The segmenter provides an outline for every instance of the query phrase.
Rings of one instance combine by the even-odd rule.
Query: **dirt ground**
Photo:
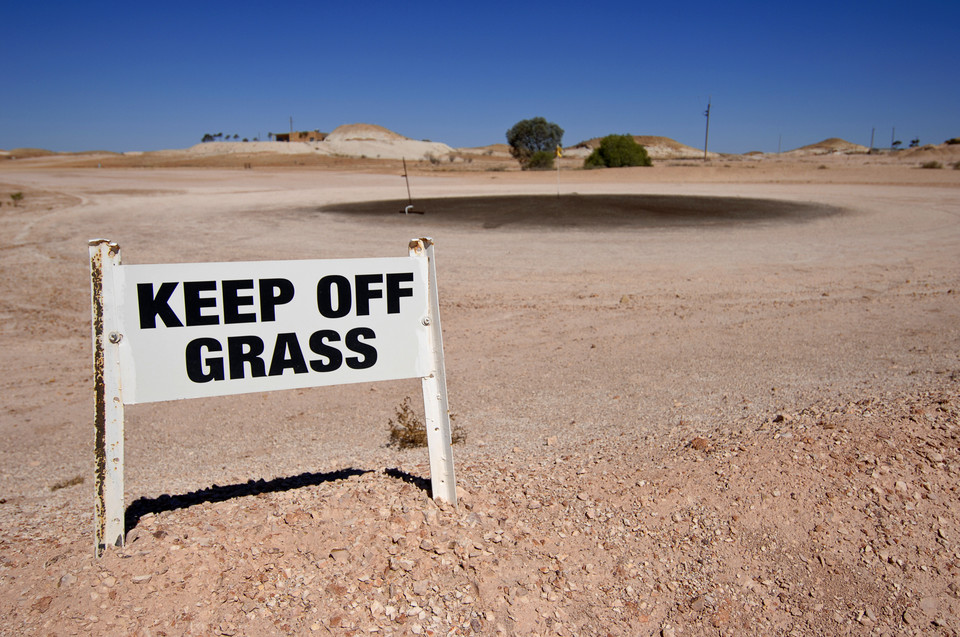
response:
[[[0,635],[104,635],[960,635],[960,171],[833,156],[803,160],[661,165],[652,168],[550,173],[411,167],[411,192],[423,215],[396,214],[408,195],[398,162],[359,162],[190,168],[97,165],[64,156],[0,161]],[[457,509],[430,500],[427,451],[388,448],[388,423],[406,396],[420,400],[417,380],[127,406],[126,413],[127,544],[95,560],[93,532],[93,404],[87,240],[102,237],[120,243],[125,263],[403,256],[410,237],[433,236],[436,246],[450,405],[467,441],[454,447],[460,505]]]

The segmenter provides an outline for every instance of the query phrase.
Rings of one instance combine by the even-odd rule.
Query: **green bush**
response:
[[[921,168],[926,169],[943,169],[943,164],[937,161],[928,161],[921,164]]]
[[[523,170],[550,170],[554,168],[554,160],[555,152],[541,150],[533,153],[523,167]]]
[[[652,166],[652,162],[645,148],[636,142],[631,135],[614,135],[606,136],[600,141],[600,145],[585,159],[584,168],[643,166]]]

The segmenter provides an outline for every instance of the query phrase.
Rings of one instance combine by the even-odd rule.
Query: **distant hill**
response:
[[[865,146],[849,142],[839,138],[829,138],[820,142],[801,147],[787,152],[784,154],[805,155],[846,154],[863,154],[868,153],[870,149]]]
[[[668,137],[647,135],[632,135],[636,142],[645,147],[649,156],[654,160],[675,159],[688,159],[703,158],[703,150],[682,144]],[[569,156],[588,156],[594,149],[598,147],[602,138],[597,137],[579,143],[565,153]],[[718,157],[717,153],[709,152],[709,157]]]

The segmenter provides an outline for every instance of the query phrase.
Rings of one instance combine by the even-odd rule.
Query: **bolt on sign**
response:
[[[94,370],[96,399],[95,528],[97,555],[108,545],[122,546],[124,539],[123,467],[123,405],[287,389],[412,378],[422,378],[433,496],[455,505],[456,500],[433,243],[428,237],[410,241],[407,257],[353,259],[138,265],[121,265],[119,245],[101,239],[90,241]]]

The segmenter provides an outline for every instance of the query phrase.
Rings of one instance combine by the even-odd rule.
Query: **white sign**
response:
[[[124,404],[417,377],[421,379],[433,498],[457,505],[433,241],[426,237],[410,241],[407,257],[364,259],[144,265],[121,265],[119,245],[102,239],[90,241],[92,321],[95,404],[95,546],[98,557],[106,547],[124,545]]]
[[[118,268],[115,293],[122,300],[119,318],[122,401],[127,404],[360,382],[422,377],[430,374],[430,362],[423,356],[428,335],[427,259],[411,257],[394,258],[147,265],[123,265]]]

